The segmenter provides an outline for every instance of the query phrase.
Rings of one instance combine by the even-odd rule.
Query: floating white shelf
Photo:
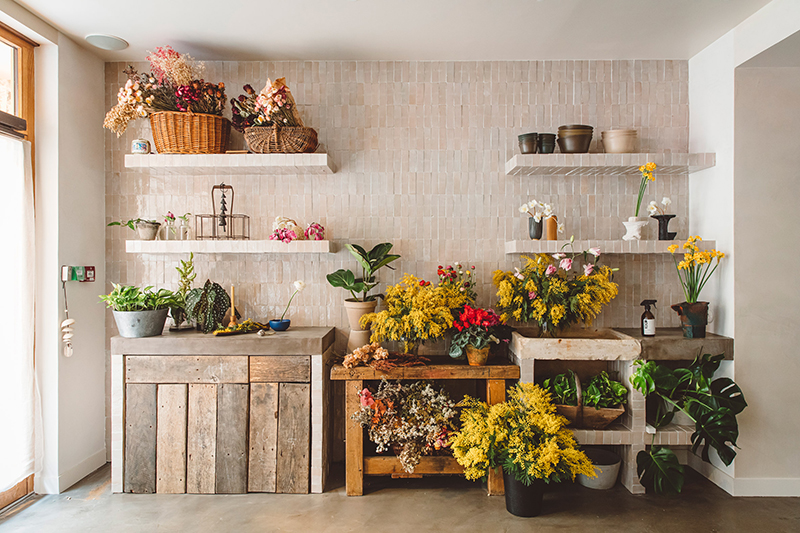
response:
[[[575,251],[580,252],[596,246],[604,254],[669,254],[667,247],[676,243],[679,247],[677,254],[681,254],[684,240],[665,241],[653,240],[634,240],[630,241],[618,240],[576,240],[573,244],[573,248],[566,246],[565,252]],[[514,254],[556,253],[562,251],[563,246],[568,244],[569,240],[518,240],[505,242],[505,254]],[[697,242],[699,248],[703,250],[715,248],[716,244],[713,240]]]
[[[147,170],[152,173],[169,174],[185,174],[212,173],[218,175],[249,174],[332,174],[336,171],[328,153],[303,153],[299,154],[130,154],[125,155],[125,168]]]
[[[317,253],[332,253],[331,241],[296,240],[289,243],[273,240],[188,240],[184,241],[174,240],[157,240],[153,241],[135,240],[127,240],[126,245],[126,253],[172,254],[187,254],[191,252],[197,254],[209,254],[213,253],[236,254]]]
[[[528,176],[533,175],[639,175],[639,167],[653,161],[657,166],[656,175],[678,175],[692,173],[715,166],[715,153],[644,153],[622,154],[588,153],[586,154],[517,154],[506,162],[506,175]]]

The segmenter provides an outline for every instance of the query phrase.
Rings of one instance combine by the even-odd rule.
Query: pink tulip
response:
[[[590,264],[585,264],[583,267],[585,276],[589,276],[593,271],[594,267],[594,265]]]
[[[557,268],[553,265],[549,265],[546,270],[545,273],[546,276],[550,276],[556,273],[557,272]]]
[[[552,257],[556,260],[560,260],[566,257],[566,254],[564,253],[557,253],[552,255]]]
[[[572,259],[568,258],[563,258],[560,263],[560,267],[566,271],[570,270],[572,266]]]
[[[596,257],[599,257],[601,253],[600,250],[600,248],[595,247],[588,249],[588,252]]]
[[[537,298],[537,294],[534,292],[532,291],[528,293],[529,298],[531,301],[536,299]]]

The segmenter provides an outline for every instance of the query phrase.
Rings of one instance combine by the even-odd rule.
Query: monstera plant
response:
[[[729,466],[737,454],[735,449],[739,431],[736,417],[747,405],[742,391],[734,381],[726,377],[712,379],[725,355],[704,355],[697,357],[688,368],[672,369],[652,361],[635,361],[636,369],[630,380],[632,385],[649,398],[660,398],[652,425],[658,428],[670,423],[677,411],[682,411],[694,422],[695,430],[691,437],[693,453],[700,449],[702,460],[709,462],[709,449],[714,449],[722,462]],[[683,468],[673,451],[666,447],[652,445],[649,450],[639,452],[637,456],[637,471],[644,486],[659,493],[681,492],[684,480]]]
[[[202,288],[191,289],[185,297],[185,308],[190,318],[196,322],[198,329],[205,333],[209,333],[222,326],[223,319],[231,305],[230,295],[218,284],[207,280]],[[236,317],[241,318],[237,309]]]

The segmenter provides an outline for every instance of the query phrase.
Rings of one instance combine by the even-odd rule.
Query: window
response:
[[[14,126],[10,128],[23,134],[27,140],[33,142],[34,106],[34,58],[33,49],[38,45],[10,28],[0,24],[0,113],[5,113],[26,121],[25,129],[20,131],[18,126],[20,122],[16,121]],[[8,130],[9,117],[4,117],[0,122]]]

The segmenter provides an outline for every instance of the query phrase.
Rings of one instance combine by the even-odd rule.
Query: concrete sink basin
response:
[[[630,336],[610,328],[578,328],[565,331],[557,338],[538,338],[538,329],[522,327],[513,333],[509,348],[516,359],[521,360],[531,359],[542,360],[605,360],[609,361],[624,360],[632,360],[638,358],[641,351],[641,345],[637,340]]]

